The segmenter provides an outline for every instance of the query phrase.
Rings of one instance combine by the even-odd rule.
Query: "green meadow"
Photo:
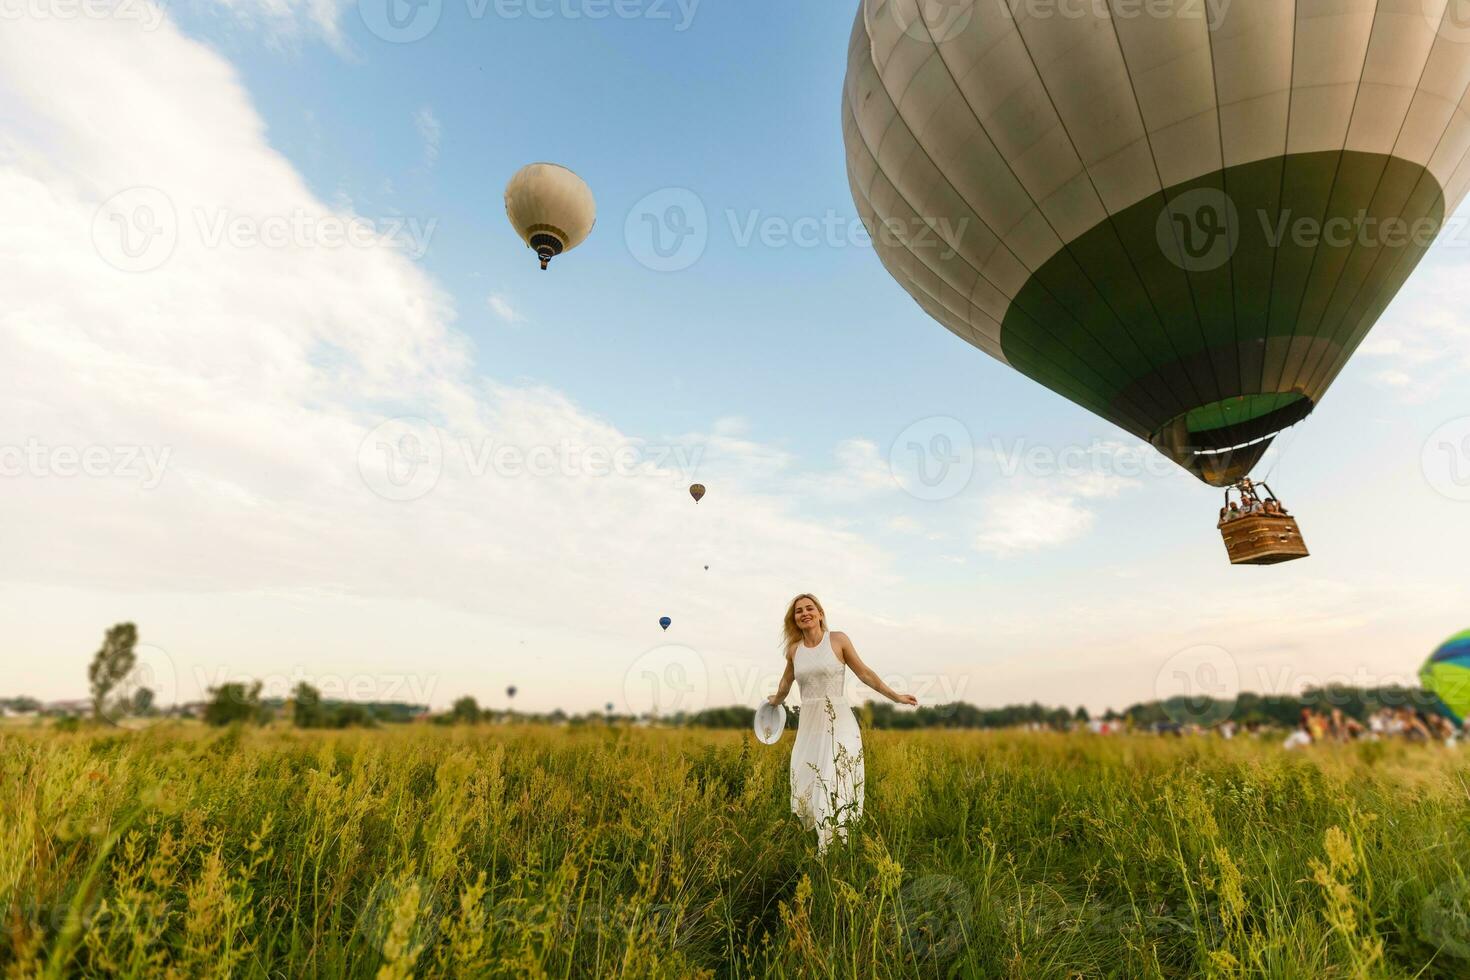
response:
[[[1269,742],[992,732],[867,732],[867,814],[846,843],[821,856],[786,808],[790,738],[769,748],[740,733],[607,727],[408,727],[326,733],[267,728],[213,730],[167,723],[144,731],[0,730],[0,967],[11,977],[1049,977],[1455,977],[1470,973],[1470,758],[1436,746],[1372,743],[1285,753]]]

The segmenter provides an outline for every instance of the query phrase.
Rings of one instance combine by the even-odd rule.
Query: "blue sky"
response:
[[[81,694],[86,660],[111,621],[136,618],[182,699],[226,675],[288,675],[416,679],[436,704],[518,683],[527,707],[621,705],[650,661],[707,677],[694,702],[752,701],[781,665],[770,648],[786,598],[816,589],[876,667],[913,687],[984,703],[1032,699],[1118,706],[1162,692],[1180,653],[1239,670],[1245,689],[1267,677],[1403,679],[1436,641],[1465,626],[1470,502],[1464,378],[1470,367],[1466,232],[1437,247],[1314,418],[1284,438],[1271,480],[1300,515],[1314,559],[1269,570],[1230,568],[1213,525],[1219,493],[1158,465],[1139,477],[1121,468],[1154,458],[1131,438],[963,344],[926,317],[854,237],[838,110],[853,4],[698,3],[686,27],[674,3],[629,4],[638,17],[507,16],[444,0],[434,29],[414,43],[387,43],[366,27],[380,8],[238,0],[173,8],[153,31],[120,20],[21,19],[0,40],[1,176],[17,217],[0,235],[0,251],[35,289],[16,297],[5,328],[6,445],[139,445],[171,453],[167,478],[147,489],[125,475],[65,482],[29,471],[7,480],[16,519],[0,601],[26,655],[8,685],[52,698]],[[219,208],[255,219],[297,211],[431,227],[427,251],[203,248],[189,215]],[[541,159],[569,165],[593,186],[600,217],[591,239],[542,273],[506,223],[500,194],[517,167]],[[565,439],[602,445],[679,446],[696,454],[697,467],[631,477],[495,478],[450,461],[462,439],[538,445]],[[159,190],[182,218],[179,250],[160,268],[127,274],[101,264],[86,231],[113,195],[139,185]],[[429,419],[445,446],[444,477],[422,500],[382,501],[362,485],[360,445],[397,415]],[[910,440],[957,432],[975,447],[973,476],[939,501],[906,492],[890,470]],[[689,191],[708,217],[700,259],[675,273],[647,268],[642,209]],[[1008,470],[998,454],[1092,449],[1104,450],[1078,471]],[[835,227],[816,248],[740,239],[767,218],[777,227]],[[688,476],[712,487],[696,510],[682,494]],[[570,0],[536,9],[602,10]]]

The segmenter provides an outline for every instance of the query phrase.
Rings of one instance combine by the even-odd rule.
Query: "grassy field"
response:
[[[342,977],[475,976],[1022,976],[1464,976],[1470,969],[1470,812],[1464,761],[1445,749],[1382,744],[1320,749],[1292,756],[1254,742],[976,733],[868,733],[868,815],[849,845],[820,856],[786,811],[789,741],[765,748],[737,734],[619,729],[402,729],[324,734],[280,730],[212,731],[165,726],[144,732],[0,732],[0,965],[12,976]]]

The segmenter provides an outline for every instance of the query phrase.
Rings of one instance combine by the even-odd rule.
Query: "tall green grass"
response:
[[[1287,754],[1265,743],[964,732],[867,733],[867,814],[850,841],[821,856],[787,811],[789,741],[765,748],[737,734],[629,729],[410,729],[308,734],[279,730],[213,731],[167,726],[133,733],[0,733],[0,962],[8,976],[269,977],[1105,976],[1446,977],[1470,975],[1470,812],[1465,761],[1443,748],[1380,744]]]

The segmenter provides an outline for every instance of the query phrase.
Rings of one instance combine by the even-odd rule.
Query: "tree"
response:
[[[293,724],[299,728],[314,728],[323,727],[325,723],[325,712],[322,704],[320,691],[304,681],[297,685],[293,693]]]
[[[244,683],[228,683],[208,689],[211,699],[204,710],[204,721],[211,726],[223,726],[236,723],[261,720],[266,712],[260,698],[263,685],[258,681],[247,687]]]
[[[482,712],[475,698],[466,695],[455,701],[450,716],[458,723],[474,724],[481,720]]]
[[[136,664],[137,629],[133,623],[120,623],[107,631],[102,647],[96,653],[88,669],[88,674],[92,697],[94,717],[100,720],[103,714],[107,698],[116,687],[131,674]]]
[[[1084,723],[1090,722],[1090,715],[1085,706],[1078,706],[1075,711],[1073,716],[1076,721]]]
[[[350,702],[337,706],[330,719],[331,727],[338,728],[362,727],[367,728],[375,727],[376,719],[372,711],[365,705]]]
[[[130,710],[133,715],[139,717],[146,717],[152,713],[155,697],[154,693],[150,688],[140,687],[133,693],[130,703]]]

